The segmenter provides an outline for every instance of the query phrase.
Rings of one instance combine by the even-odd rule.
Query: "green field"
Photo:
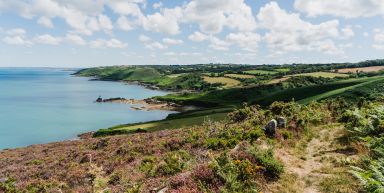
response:
[[[333,97],[342,96],[344,95],[343,99],[344,98],[351,100],[351,99],[359,97],[366,97],[370,95],[370,94],[383,93],[384,89],[383,84],[384,86],[384,77],[374,77],[368,79],[364,82],[355,85],[349,86],[343,88],[337,89],[317,95],[303,99],[297,102],[299,102],[305,104],[306,104],[312,101],[317,101],[328,98]]]
[[[259,70],[249,70],[245,71],[242,71],[247,74],[258,75],[273,75],[278,73],[280,72],[275,71]]]
[[[381,77],[368,77],[370,78],[365,78],[341,80],[324,84],[315,85],[303,87],[287,89],[272,85],[244,88],[234,88],[230,89],[207,92],[196,94],[175,95],[173,94],[160,97],[155,97],[162,100],[175,102],[183,104],[211,106],[224,106],[233,105],[237,106],[242,104],[243,102],[254,103],[264,105],[268,105],[275,101],[289,101],[293,99],[297,101],[312,97],[335,90],[345,88],[374,80],[381,79]]]
[[[214,77],[204,76],[203,79],[208,83],[213,84],[217,83],[225,85],[223,86],[227,88],[238,86],[240,83],[240,81],[230,78],[226,77]]]
[[[164,120],[141,123],[122,125],[115,126],[107,129],[100,129],[93,135],[96,136],[114,135],[121,134],[126,134],[140,132],[149,132],[167,129],[175,129],[192,126],[201,124],[208,120],[217,121],[223,120],[226,118],[227,112],[231,111],[231,109],[216,109],[218,110],[199,111],[191,113],[186,114],[176,115],[175,116]]]
[[[288,68],[278,68],[273,70],[276,70],[274,71],[281,72],[288,72],[291,70]]]
[[[315,72],[311,73],[306,73],[291,75],[292,76],[305,76],[320,77],[327,78],[344,77],[348,77],[348,75],[344,74],[328,72]]]

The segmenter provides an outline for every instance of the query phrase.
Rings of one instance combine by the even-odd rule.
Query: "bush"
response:
[[[246,151],[253,156],[259,164],[265,168],[267,176],[271,178],[278,178],[284,171],[284,165],[279,161],[274,158],[272,149],[264,150],[266,151],[258,150],[257,148],[253,147],[250,148]]]
[[[4,182],[0,182],[0,192],[5,191],[3,192],[12,193],[19,193],[22,191],[17,190],[16,185],[15,187],[16,180],[12,178],[7,178]]]
[[[187,166],[187,162],[191,159],[191,157],[189,153],[183,150],[178,151],[172,152],[171,152],[165,155],[165,156],[162,161],[159,165],[157,169],[157,173],[159,174],[166,175],[172,175],[180,172]]]
[[[155,157],[151,156],[147,156],[143,158],[139,166],[139,170],[143,172],[148,176],[155,176],[156,174],[156,165],[157,159]]]

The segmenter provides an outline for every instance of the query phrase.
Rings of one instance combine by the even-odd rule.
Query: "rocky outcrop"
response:
[[[285,122],[287,122],[285,118],[283,117],[278,117],[277,120],[277,124],[278,128],[285,128],[287,123]]]
[[[271,137],[275,136],[277,125],[277,121],[274,119],[272,119],[272,120],[268,122],[266,126],[264,127],[264,131],[267,136]]]

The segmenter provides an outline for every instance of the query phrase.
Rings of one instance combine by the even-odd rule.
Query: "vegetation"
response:
[[[251,79],[256,77],[252,75],[242,74],[225,74],[226,77],[229,77],[239,79]]]
[[[291,75],[294,76],[303,76],[318,77],[329,78],[344,77],[348,77],[348,75],[344,74],[328,72],[314,72],[310,73],[306,73]]]
[[[203,107],[197,110],[170,115],[164,120],[140,123],[120,125],[97,131],[90,137],[80,140],[55,143],[11,150],[0,151],[0,192],[202,192],[337,192],[341,193],[362,192],[384,192],[384,104],[384,78],[381,71],[368,71],[351,74],[341,74],[339,70],[350,68],[376,68],[384,65],[384,60],[373,60],[356,63],[306,65],[305,64],[252,66],[248,65],[217,64],[174,66],[120,66],[85,69],[78,72],[77,75],[94,77],[103,80],[136,81],[147,86],[182,91],[169,95],[155,98],[159,100]],[[278,124],[271,132],[270,125]]]
[[[234,87],[240,84],[240,81],[230,78],[224,77],[211,77],[205,76],[203,77],[204,81],[205,81],[211,84],[220,84],[227,88]]]

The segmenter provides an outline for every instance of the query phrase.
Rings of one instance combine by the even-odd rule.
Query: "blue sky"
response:
[[[167,64],[225,63],[268,64],[301,63],[350,62],[382,58],[384,51],[384,0],[279,0],[275,1],[257,0],[191,0],[187,1],[163,0],[0,0],[0,67],[38,66],[51,67],[78,67],[118,65]]]

